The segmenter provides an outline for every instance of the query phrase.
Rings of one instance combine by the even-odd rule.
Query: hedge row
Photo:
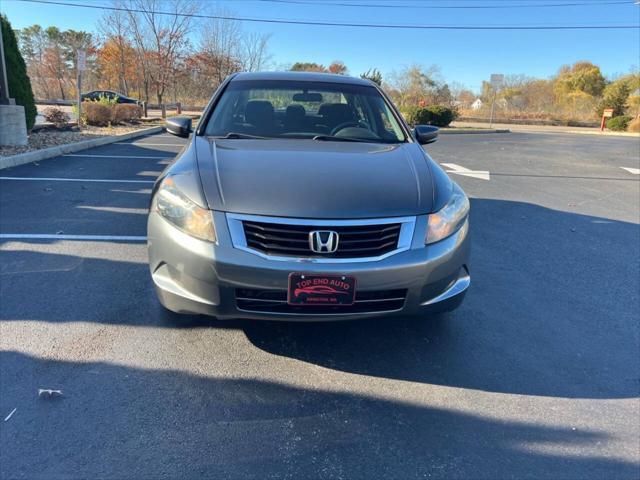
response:
[[[445,127],[458,117],[457,109],[441,105],[432,105],[425,107],[414,107],[405,112],[405,120],[411,125],[432,125],[440,127]]]
[[[87,124],[97,126],[106,126],[112,124],[117,124],[125,122],[132,122],[138,120],[142,117],[142,107],[134,104],[107,104],[99,102],[93,102],[89,101],[82,104],[84,118]]]

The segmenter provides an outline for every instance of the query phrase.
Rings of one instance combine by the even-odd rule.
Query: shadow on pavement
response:
[[[521,202],[475,199],[472,206],[473,247],[471,269],[473,284],[462,307],[445,318],[409,320],[397,318],[326,324],[305,324],[237,321],[227,322],[188,316],[179,324],[165,321],[154,294],[146,263],[146,246],[141,243],[121,250],[117,244],[74,246],[75,256],[22,245],[2,252],[0,318],[6,321],[31,320],[59,323],[75,321],[159,328],[241,328],[256,347],[268,352],[333,369],[365,375],[495,392],[574,398],[626,398],[639,396],[637,360],[640,343],[637,318],[639,285],[638,270],[640,226],[634,224],[556,211]],[[108,248],[114,253],[98,259],[94,254]],[[68,245],[58,250],[72,251]]]
[[[206,378],[172,370],[149,370],[104,363],[74,363],[37,359],[10,351],[0,353],[2,388],[1,410],[19,407],[12,419],[4,423],[0,435],[2,455],[1,478],[276,478],[492,478],[628,478],[637,477],[637,467],[630,462],[588,455],[609,438],[602,433],[495,419],[361,395],[303,389],[265,381]],[[43,384],[63,391],[63,397],[56,399],[37,398],[36,391]],[[555,455],[544,452],[551,445],[561,454]]]
[[[462,306],[446,317],[417,319],[411,322],[400,319],[351,322],[338,324],[298,324],[250,323],[244,328],[247,338],[258,347],[269,352],[334,369],[366,375],[498,392],[576,398],[623,398],[639,396],[637,353],[640,349],[638,317],[640,227],[634,224],[556,211],[526,203],[480,199],[472,202],[472,285]]]

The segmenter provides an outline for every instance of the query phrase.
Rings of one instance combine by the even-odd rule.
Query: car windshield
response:
[[[231,82],[225,90],[214,110],[205,129],[205,135],[233,138],[247,138],[251,136],[262,138],[302,138],[306,139],[395,143],[407,141],[405,134],[387,102],[376,88],[364,85],[302,81],[271,80],[267,81],[240,81]]]

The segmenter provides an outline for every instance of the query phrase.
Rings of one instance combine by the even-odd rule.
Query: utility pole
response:
[[[2,33],[2,26],[0,22],[0,105],[11,105],[9,95],[7,73],[5,59],[3,42]]]
[[[504,80],[504,74],[491,74],[490,81],[493,91],[493,97],[491,111],[489,128],[491,128],[493,123],[494,114],[495,108],[495,103],[498,89],[500,88]]]
[[[78,49],[76,53],[77,59],[77,97],[78,127],[82,127],[82,73],[86,68],[86,50]]]
[[[495,102],[497,94],[497,89],[494,88],[491,110],[490,119],[490,123],[489,128],[492,128],[493,121],[495,108]]]

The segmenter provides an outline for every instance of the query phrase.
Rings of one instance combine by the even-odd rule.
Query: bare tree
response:
[[[199,54],[208,58],[212,68],[213,78],[217,84],[221,83],[227,75],[240,71],[256,71],[265,69],[271,58],[268,51],[268,44],[270,36],[254,32],[250,33],[243,32],[240,22],[232,20],[220,19],[211,19],[201,27],[199,42]],[[227,17],[233,15],[228,10],[218,10],[217,15]]]
[[[39,25],[33,25],[18,31],[18,36],[20,44],[20,49],[27,65],[29,75],[37,97],[42,98],[53,98],[53,92],[50,88],[50,77],[48,76],[45,64],[45,57],[48,45],[48,37],[44,29]]]
[[[199,50],[207,59],[210,64],[212,74],[217,85],[220,84],[226,76],[242,69],[242,65],[239,60],[241,48],[241,27],[239,22],[230,20],[220,19],[212,19],[203,25],[200,32],[199,45]],[[222,16],[228,16],[229,12],[222,10],[217,13]]]
[[[127,0],[125,4],[128,9],[128,22],[138,54],[140,65],[143,71],[143,80],[145,88],[145,97],[148,98],[149,88],[153,87],[158,102],[161,106],[163,117],[166,117],[164,102],[165,91],[169,86],[178,62],[183,54],[188,50],[188,37],[192,27],[192,18],[188,16],[197,12],[197,3],[192,0]],[[159,14],[159,11],[172,13],[171,15]]]
[[[129,85],[126,73],[127,71],[127,51],[129,47],[129,40],[130,32],[128,29],[127,14],[120,10],[115,10],[109,12],[102,17],[99,23],[99,30],[103,37],[112,40],[118,51],[118,90],[125,95],[129,95]],[[123,4],[120,0],[113,0],[113,6],[117,8],[122,8]]]
[[[244,35],[242,41],[242,51],[240,57],[243,71],[258,71],[266,69],[267,65],[270,61],[271,57],[268,51],[268,42],[271,35],[265,34],[253,33]]]
[[[439,70],[437,66],[432,66],[425,70],[420,64],[405,68],[399,72],[393,72],[390,77],[390,85],[389,90],[392,96],[401,109],[418,105],[422,103],[429,103],[437,95],[440,84],[438,80],[439,74]]]

